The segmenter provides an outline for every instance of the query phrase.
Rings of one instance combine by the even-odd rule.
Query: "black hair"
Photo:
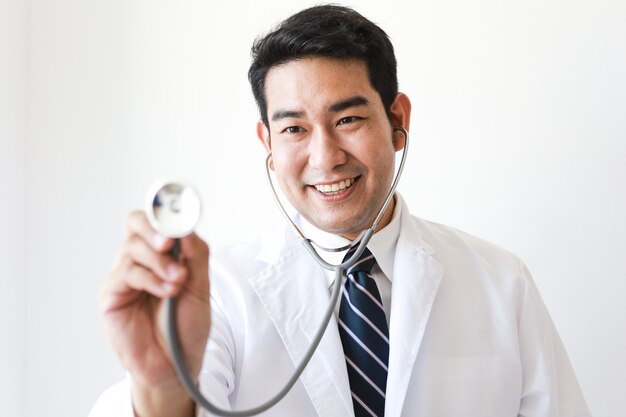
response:
[[[264,89],[267,72],[274,66],[305,57],[317,56],[344,59],[362,59],[367,65],[371,86],[379,93],[388,116],[398,90],[396,63],[393,47],[387,34],[378,26],[351,8],[335,5],[320,5],[303,10],[282,21],[273,31],[263,37],[255,39],[251,50],[253,61],[247,74],[264,124],[269,127],[266,98]]]

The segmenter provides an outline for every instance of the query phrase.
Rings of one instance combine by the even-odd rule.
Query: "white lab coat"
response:
[[[394,263],[390,320],[390,349],[385,416],[461,417],[585,417],[590,415],[563,346],[528,272],[516,257],[493,245],[459,231],[410,216],[407,206],[403,206],[400,231]],[[305,352],[319,324],[329,299],[327,282],[321,269],[312,259],[290,229],[286,229],[253,242],[224,249],[211,257],[213,324],[200,384],[205,394],[223,406],[243,409],[258,405],[277,392],[288,378]],[[268,416],[333,417],[354,415],[345,362],[336,322],[333,318],[312,360],[292,390],[281,402],[264,414]],[[106,394],[94,408],[91,417],[114,416],[107,411],[112,406],[117,417],[131,412],[128,387],[119,386]]]

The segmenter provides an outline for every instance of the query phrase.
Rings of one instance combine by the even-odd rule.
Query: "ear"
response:
[[[268,129],[260,118],[257,122],[256,129],[257,137],[265,148],[267,152],[271,152],[271,145],[270,134]]]
[[[269,130],[260,118],[257,122],[256,129],[257,137],[268,153],[271,152],[271,139]],[[270,160],[270,169],[274,171],[273,161],[274,160]]]
[[[404,127],[407,131],[410,129],[410,125],[411,103],[409,98],[406,94],[399,92],[396,96],[390,110],[391,112],[391,123],[393,127]],[[406,143],[406,138],[402,132],[394,131],[393,136],[395,150],[399,151],[403,149]]]

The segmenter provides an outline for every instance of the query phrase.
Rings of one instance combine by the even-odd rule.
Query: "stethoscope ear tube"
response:
[[[336,251],[345,250],[358,244],[358,248],[352,256],[339,265],[330,264],[323,260],[313,246],[314,242],[306,238],[285,210],[277,194],[271,179],[270,171],[271,151],[266,157],[266,168],[268,180],[272,194],[281,211],[301,240],[305,248],[318,263],[326,269],[336,272],[329,304],[325,312],[319,327],[307,351],[292,375],[281,391],[265,403],[247,410],[234,411],[221,409],[210,402],[201,392],[186,367],[183,352],[178,335],[176,308],[177,297],[171,297],[165,300],[166,328],[166,337],[173,364],[179,378],[196,403],[211,413],[229,417],[246,417],[262,413],[278,403],[290,390],[299,378],[312,357],[320,342],[333,315],[341,290],[343,272],[355,263],[368,244],[393,196],[405,164],[408,149],[409,137],[408,131],[402,127],[394,127],[393,131],[401,131],[405,136],[405,143],[402,157],[397,173],[384,203],[371,227],[345,247],[330,249],[324,248],[316,244],[321,250]]]

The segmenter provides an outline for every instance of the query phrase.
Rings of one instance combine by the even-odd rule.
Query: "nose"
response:
[[[327,172],[331,171],[338,166],[347,162],[347,154],[341,145],[341,140],[326,129],[318,129],[311,137],[309,145],[309,163],[310,167],[323,172]]]

